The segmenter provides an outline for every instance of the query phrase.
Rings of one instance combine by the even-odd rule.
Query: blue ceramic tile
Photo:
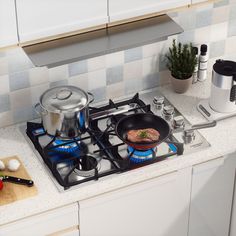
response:
[[[112,68],[107,68],[106,73],[106,84],[108,85],[112,84],[117,83],[123,80],[123,66],[119,65],[121,66],[110,67]]]
[[[80,74],[87,73],[88,71],[88,69],[87,60],[85,60],[77,62],[69,64],[68,63],[69,77],[74,76]]]
[[[30,120],[34,119],[33,113],[34,115],[34,111],[33,107],[29,106],[31,107],[26,107],[19,109],[14,110],[13,113],[13,119],[14,123],[17,123]]]
[[[130,49],[124,51],[124,55],[125,63],[133,61],[142,59],[142,47],[139,47]]]
[[[142,80],[141,78],[139,79],[135,79],[135,80],[133,79],[129,80],[125,80],[125,94],[133,94],[139,92],[141,89],[142,91]]]
[[[29,59],[24,53],[19,51],[18,53],[14,53],[13,55],[8,56],[8,62],[9,74],[18,72],[22,72],[22,71],[30,69],[34,67],[32,63]]]
[[[221,40],[221,41],[212,42],[210,45],[210,58],[217,57],[224,55],[225,49],[225,40]]]
[[[208,9],[201,11],[197,12],[196,19],[196,28],[198,28],[210,25],[211,24],[212,16],[212,9]]]
[[[195,33],[195,31],[193,30],[189,31],[186,31],[178,35],[178,42],[185,43],[189,43],[194,41]]]
[[[154,73],[156,74],[151,74],[147,76],[144,78],[143,79],[142,84],[142,88],[145,89],[153,88],[159,86],[160,81],[159,74],[160,73]]]
[[[20,72],[12,74],[9,75],[9,79],[10,91],[13,91],[25,88],[28,88],[30,85],[29,79],[29,75],[28,71],[22,71],[24,72]]]
[[[58,81],[52,82],[50,84],[50,88],[58,86],[67,85],[68,85],[68,80],[62,80]]]
[[[233,20],[229,20],[228,27],[228,36],[236,36],[236,19],[231,19]]]
[[[229,0],[222,0],[214,2],[214,7],[219,7],[229,4]]]
[[[167,70],[167,65],[166,67],[167,61],[165,55],[160,54],[159,57],[159,71],[162,71]]]
[[[232,20],[232,19],[236,19],[236,4],[231,4],[230,7],[229,19]]]
[[[179,23],[182,28],[183,26],[184,31],[189,30],[195,29],[196,25],[196,11],[190,10],[186,11],[183,11],[179,13]]]
[[[106,99],[106,87],[101,87],[90,91],[94,96],[94,102],[98,102],[102,101]]]
[[[2,94],[4,95],[0,95],[0,113],[8,111],[11,109],[10,102],[9,94]]]

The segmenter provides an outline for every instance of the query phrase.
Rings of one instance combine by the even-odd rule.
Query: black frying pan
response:
[[[165,120],[160,117],[150,113],[137,113],[135,114],[129,115],[124,117],[120,119],[116,125],[115,130],[115,131],[117,135],[123,142],[132,147],[138,150],[145,150],[153,148],[162,142],[168,137],[170,133],[170,129],[169,125]],[[153,128],[157,130],[160,134],[160,137],[158,141],[139,143],[141,142],[131,142],[127,140],[127,132],[130,130],[144,129],[147,128]]]

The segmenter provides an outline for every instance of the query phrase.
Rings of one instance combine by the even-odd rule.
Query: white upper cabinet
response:
[[[16,44],[18,43],[17,33],[16,18],[15,9],[14,0],[0,0],[0,47],[3,47]]]
[[[110,22],[122,20],[143,15],[166,10],[191,4],[191,0],[129,0],[131,1],[123,0],[109,0],[109,12]]]
[[[107,23],[108,19],[107,12],[107,0],[16,0],[17,14],[18,19],[19,31],[20,42],[24,42],[48,37],[65,33],[79,30],[85,28],[91,27]]]

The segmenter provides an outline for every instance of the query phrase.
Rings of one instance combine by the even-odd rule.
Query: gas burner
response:
[[[127,149],[129,156],[128,156],[131,161],[135,163],[140,163],[144,162],[148,160],[150,160],[156,157],[157,147],[151,149],[145,150],[137,150],[132,147],[128,146],[128,149]]]
[[[127,115],[123,114],[117,114],[119,115],[114,115],[108,118],[106,123],[108,128],[110,128],[110,127],[114,129],[116,124],[119,120],[125,116]]]
[[[60,152],[64,152],[71,153],[77,150],[78,148],[79,150],[80,141],[76,141],[71,143],[70,140],[66,140],[56,139],[53,141],[53,145],[55,146],[57,146],[53,149]]]
[[[61,152],[70,152],[68,153],[76,151],[78,148],[79,150],[79,140],[78,143],[76,141],[72,143],[67,143],[70,141],[68,140],[55,139],[52,144],[57,147],[54,148],[54,150]]]
[[[90,154],[85,155],[83,158],[79,160],[77,166],[74,170],[75,173],[80,176],[87,177],[95,176],[96,172],[98,172],[99,167],[98,163],[99,164],[101,159],[99,159],[94,156]]]

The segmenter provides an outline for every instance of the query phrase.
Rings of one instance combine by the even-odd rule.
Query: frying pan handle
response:
[[[206,128],[215,127],[217,123],[216,121],[210,121],[212,122],[207,122],[194,125],[193,125],[189,128],[185,129],[185,131],[191,131],[199,129],[203,129]]]

